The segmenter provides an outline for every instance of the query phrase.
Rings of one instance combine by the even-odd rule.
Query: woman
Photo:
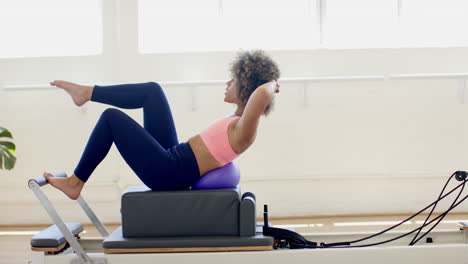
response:
[[[144,120],[144,128],[122,111],[112,108],[106,109],[99,119],[91,135],[80,160],[71,177],[65,178],[58,178],[49,173],[43,173],[50,184],[62,191],[71,199],[77,199],[85,183],[98,164],[104,159],[113,142],[124,159],[144,184],[153,190],[178,190],[187,189],[206,173],[214,169],[224,166],[245,151],[253,144],[261,115],[268,115],[273,104],[274,94],[279,92],[278,78],[281,74],[276,63],[261,50],[239,52],[231,67],[232,80],[228,81],[224,101],[230,103],[236,104],[237,108],[234,114],[217,120],[199,134],[192,137],[187,142],[179,143],[170,108],[162,88],[155,82],[106,86],[85,86],[63,81],[52,81],[50,85],[62,88],[68,92],[78,107],[89,101],[99,102],[127,109],[143,108]]]

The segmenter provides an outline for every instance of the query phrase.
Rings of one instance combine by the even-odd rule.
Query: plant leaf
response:
[[[11,132],[6,129],[2,127],[0,127],[0,137],[2,137],[13,138]]]
[[[15,153],[16,147],[14,143],[5,141],[0,141],[0,145],[1,145],[5,146],[13,155]]]
[[[1,149],[0,151],[0,169],[3,169],[3,159],[4,159],[2,154],[1,153]]]
[[[12,156],[12,158],[10,159],[6,159],[5,164],[5,168],[6,170],[10,170],[14,168],[16,161],[16,157]]]
[[[4,163],[6,163],[6,159],[8,158],[7,156],[9,152],[5,151],[5,148],[2,146],[0,146],[0,158],[1,160],[0,165],[0,169],[4,169]]]
[[[0,169],[4,169],[11,170],[14,166],[16,162],[16,158],[5,146],[1,145],[0,146]]]

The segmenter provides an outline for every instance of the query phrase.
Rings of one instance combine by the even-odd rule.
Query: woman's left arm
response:
[[[245,143],[248,144],[252,143],[255,138],[259,120],[261,116],[270,102],[272,101],[274,94],[279,92],[279,85],[276,80],[264,84],[258,87],[251,95],[247,103],[242,115],[237,124],[236,127],[239,132],[239,139]]]

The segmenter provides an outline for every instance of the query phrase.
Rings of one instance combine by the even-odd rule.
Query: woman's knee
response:
[[[113,108],[109,108],[105,110],[104,110],[101,115],[99,121],[107,123],[108,125],[112,127],[116,126],[122,128],[129,125],[129,122],[131,119],[127,114],[122,111],[118,109]]]
[[[114,108],[108,108],[102,112],[101,117],[106,118],[110,118],[122,115],[123,114],[124,114],[121,110]]]
[[[149,82],[148,84],[151,89],[151,90],[154,94],[155,92],[159,93],[163,92],[162,88],[159,83],[155,82]]]

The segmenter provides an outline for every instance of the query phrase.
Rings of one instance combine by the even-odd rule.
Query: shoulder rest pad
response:
[[[56,225],[53,225],[43,230],[39,233],[33,236],[30,242],[32,247],[58,247],[65,243],[66,241],[63,234],[60,231]],[[76,236],[83,231],[83,226],[79,223],[64,223],[74,236]]]

